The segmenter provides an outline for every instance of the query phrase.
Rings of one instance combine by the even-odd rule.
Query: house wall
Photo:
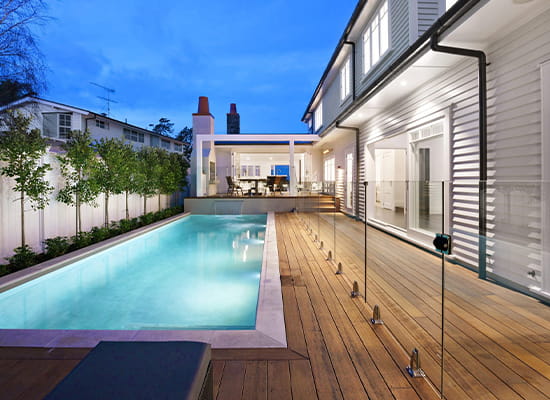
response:
[[[75,234],[75,227],[76,209],[59,202],[55,198],[59,190],[64,184],[63,179],[59,171],[59,163],[56,158],[57,154],[49,152],[43,158],[43,163],[49,163],[53,168],[47,175],[47,179],[54,187],[53,193],[49,196],[50,200],[49,205],[43,210],[34,211],[27,202],[25,209],[25,223],[26,241],[34,250],[39,252],[43,251],[43,241],[48,238],[59,236],[71,236]],[[12,191],[14,183],[11,179],[0,175],[0,264],[5,262],[4,258],[13,255],[13,249],[21,245],[20,240],[21,234],[19,194]],[[104,222],[104,199],[101,194],[96,200],[97,206],[83,205],[81,210],[83,231],[88,231],[95,226],[102,226]],[[109,198],[109,220],[116,221],[125,218],[125,195],[117,195]],[[143,198],[137,195],[129,195],[129,210],[130,218],[137,217],[143,214]],[[161,209],[176,205],[178,198],[161,195]],[[158,211],[158,195],[147,199],[147,212]]]
[[[538,16],[510,34],[488,45],[488,141],[489,190],[488,195],[488,270],[497,276],[525,287],[541,287],[541,221],[543,204],[541,200],[541,93],[540,64],[550,59],[550,10]],[[453,253],[458,260],[474,267],[478,265],[478,186],[479,174],[478,85],[476,61],[466,59],[423,87],[422,93],[410,96],[370,120],[362,127],[360,136],[361,168],[360,180],[374,178],[366,170],[368,158],[365,148],[366,142],[381,134],[385,137],[405,132],[447,111],[449,116],[450,142],[450,220],[453,239]],[[364,197],[360,190],[360,215],[364,217]]]
[[[388,0],[389,15],[390,47],[377,63],[365,75],[363,63],[363,33],[373,18],[368,18],[365,24],[354,28],[355,34],[350,36],[349,40],[355,42],[355,55],[356,61],[354,71],[356,86],[356,95],[360,95],[370,85],[432,24],[444,11],[444,0]],[[335,119],[352,101],[352,95],[343,100],[340,97],[341,78],[339,72],[343,64],[351,56],[352,46],[346,45],[343,49],[338,61],[327,76],[323,85],[322,105],[323,109],[323,127],[329,126]],[[374,12],[378,12],[380,1],[377,7],[372,8]]]
[[[488,53],[491,64],[489,68],[488,97],[489,106],[488,135],[490,175],[489,189],[492,213],[490,221],[490,253],[488,263],[496,275],[525,286],[539,288],[542,282],[541,240],[542,234],[542,208],[544,204],[541,200],[542,158],[542,118],[541,91],[542,85],[540,71],[541,64],[550,59],[550,9],[527,23],[506,37],[491,44]]]

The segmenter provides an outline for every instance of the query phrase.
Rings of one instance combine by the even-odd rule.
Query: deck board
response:
[[[437,399],[440,382],[441,272],[439,258],[373,228],[368,229],[368,297],[350,298],[351,284],[356,280],[363,292],[364,224],[338,214],[302,215],[283,213],[276,216],[277,241],[288,349],[214,349],[212,353],[215,399],[226,399]],[[474,272],[448,262],[446,269],[446,309],[445,391],[447,399],[546,399],[550,389],[550,308],[533,299],[490,282],[478,280]],[[0,348],[0,375],[1,397],[9,399],[39,399],[48,393],[91,349]],[[404,371],[413,347],[420,349],[422,365],[428,378],[412,378]],[[372,325],[369,320],[375,303],[381,306],[384,325]],[[334,250],[333,224],[337,223],[335,262],[327,261],[327,250]],[[336,262],[343,262],[344,275],[334,275]],[[316,232],[325,243],[323,251],[314,240]],[[305,218],[315,232],[308,233],[301,218]]]

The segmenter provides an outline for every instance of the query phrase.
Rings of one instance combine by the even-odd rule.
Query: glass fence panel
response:
[[[547,344],[550,339],[550,229],[550,182],[475,181],[458,179],[453,181],[386,181],[376,180],[345,185],[342,190],[325,182],[311,183],[308,204],[301,204],[301,212],[308,214],[312,238],[327,258],[330,250],[334,271],[342,264],[342,278],[347,285],[357,281],[358,301],[365,302],[366,312],[372,314],[411,357],[406,366],[412,375],[425,375],[443,398],[545,398],[550,384],[550,355]]]
[[[455,376],[460,373],[460,382],[469,382],[460,386],[464,396],[487,398],[492,395],[498,398],[546,398],[550,376],[546,372],[550,365],[550,356],[544,343],[550,338],[550,313],[547,281],[548,267],[549,183],[537,181],[501,181],[495,180],[468,186],[465,182],[453,181],[450,189],[452,204],[450,221],[453,244],[447,270],[445,305],[446,324],[445,328],[446,360],[444,393],[450,398],[459,380]],[[498,396],[494,391],[498,386]]]
[[[399,228],[405,229],[407,225],[405,211],[407,200],[407,187],[405,181],[385,181],[374,181],[369,185],[372,192],[373,200],[370,211],[370,217],[379,221],[384,224],[387,224]]]

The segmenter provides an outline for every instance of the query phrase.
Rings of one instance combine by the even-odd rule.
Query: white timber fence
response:
[[[46,178],[54,188],[53,192],[49,195],[49,204],[42,210],[33,210],[29,202],[25,203],[25,231],[26,243],[37,252],[44,252],[44,240],[50,238],[58,236],[73,236],[76,232],[76,207],[69,206],[56,200],[57,193],[64,185],[64,179],[59,170],[59,163],[55,153],[49,152],[43,157],[43,162],[51,164],[52,170],[47,173]],[[14,254],[13,250],[21,244],[20,193],[13,191],[14,182],[12,178],[0,175],[0,265],[8,262],[4,259]],[[95,207],[86,204],[81,206],[82,226],[82,231],[88,231],[95,227],[104,226],[104,196],[100,193],[95,202]],[[125,218],[125,194],[109,196],[109,221],[118,221]],[[143,197],[135,194],[130,194],[128,204],[130,218],[138,217],[143,215]],[[172,195],[161,195],[160,209],[181,205],[182,197],[179,193]],[[147,198],[147,212],[159,212],[158,195]]]

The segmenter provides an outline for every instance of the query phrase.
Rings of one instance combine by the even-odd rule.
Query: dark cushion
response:
[[[198,342],[100,342],[45,399],[49,399],[181,399],[198,399],[207,373],[211,357],[210,344]]]

